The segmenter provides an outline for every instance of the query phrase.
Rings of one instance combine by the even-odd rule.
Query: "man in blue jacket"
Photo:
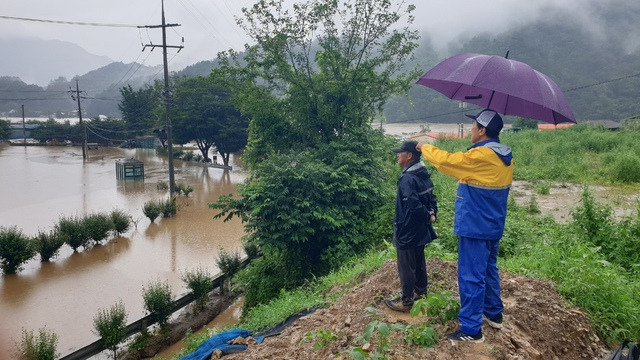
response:
[[[410,310],[415,299],[427,295],[427,275],[424,249],[426,244],[432,241],[436,236],[431,224],[435,219],[437,211],[436,199],[433,190],[434,185],[430,178],[430,173],[420,159],[420,153],[416,148],[418,143],[414,141],[405,141],[401,147],[392,149],[397,155],[397,161],[403,170],[398,180],[398,185],[395,209],[393,243],[397,249],[397,262],[402,291],[402,296],[397,299],[385,299],[386,305],[393,310],[405,312]]]
[[[443,173],[459,179],[458,188],[455,202],[454,231],[458,236],[458,282],[461,306],[458,316],[460,327],[458,331],[447,335],[448,340],[456,341],[482,342],[484,340],[481,329],[483,318],[492,328],[502,328],[503,306],[500,293],[500,282],[497,265],[499,241],[503,234],[506,216],[508,195],[512,181],[513,167],[511,148],[500,143],[498,136],[503,126],[502,118],[493,110],[485,109],[475,116],[468,116],[473,119],[471,134],[472,146],[465,152],[450,153],[428,144],[418,144],[426,160]]]

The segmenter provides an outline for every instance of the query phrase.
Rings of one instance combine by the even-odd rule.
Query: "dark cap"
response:
[[[410,152],[420,157],[421,153],[416,147],[418,143],[419,142],[411,140],[409,141],[405,141],[400,147],[396,148],[392,148],[391,150],[396,153],[405,152]]]
[[[486,128],[488,133],[498,135],[503,127],[503,121],[500,115],[496,112],[489,109],[485,109],[473,117],[473,115],[465,115],[468,117],[475,120],[479,124]]]

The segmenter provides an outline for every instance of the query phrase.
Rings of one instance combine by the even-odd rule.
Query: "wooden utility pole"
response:
[[[169,171],[169,180],[170,198],[174,197],[175,193],[174,165],[173,162],[172,135],[172,129],[171,120],[169,112],[171,104],[171,92],[169,86],[169,79],[167,55],[167,48],[177,48],[178,52],[185,46],[171,46],[166,44],[166,28],[171,27],[180,26],[180,24],[166,24],[164,10],[164,1],[162,0],[162,25],[155,25],[139,26],[142,28],[162,28],[163,45],[145,44],[143,47],[143,52],[146,47],[151,47],[152,51],[156,47],[161,46],[163,49],[164,84],[164,89],[163,93],[164,97],[165,113],[167,140]]]
[[[79,119],[79,123],[81,127],[81,131],[83,132],[83,137],[82,150],[83,160],[86,160],[88,155],[87,142],[87,138],[86,127],[83,121],[80,101],[81,97],[79,89],[78,80],[76,79],[76,91],[70,90],[72,99],[77,100]]]
[[[25,118],[24,105],[21,106],[22,110],[22,116],[23,134],[23,143],[26,147],[26,131]]]

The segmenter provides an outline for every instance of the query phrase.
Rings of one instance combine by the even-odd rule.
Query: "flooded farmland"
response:
[[[158,181],[168,182],[168,162],[149,149],[102,148],[90,151],[89,160],[83,161],[80,147],[9,146],[0,144],[0,226],[15,226],[29,236],[52,229],[61,217],[111,211],[117,208],[127,212],[133,219],[132,228],[120,237],[112,238],[100,245],[74,253],[66,244],[50,263],[41,263],[38,256],[26,263],[23,270],[15,275],[3,275],[0,279],[0,331],[12,344],[20,339],[22,329],[35,330],[45,327],[59,335],[58,351],[63,356],[98,339],[93,332],[93,318],[100,308],[107,308],[122,299],[128,314],[128,324],[144,316],[142,290],[150,281],[160,280],[168,282],[175,298],[188,292],[180,277],[185,271],[203,267],[216,274],[215,258],[221,248],[231,251],[241,250],[242,224],[236,219],[225,223],[212,217],[217,213],[206,206],[220,195],[234,193],[236,184],[245,179],[237,163],[231,171],[175,160],[175,181],[195,188],[189,197],[178,196],[178,214],[171,218],[157,218],[153,224],[142,213],[142,205],[149,200],[166,199],[169,192],[157,189]],[[133,158],[144,161],[145,180],[116,180],[115,160]]]

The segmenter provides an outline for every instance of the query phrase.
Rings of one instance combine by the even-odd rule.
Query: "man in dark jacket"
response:
[[[430,178],[430,173],[420,159],[421,153],[416,149],[417,141],[405,141],[401,147],[392,149],[397,155],[398,164],[404,169],[398,180],[398,185],[395,210],[393,243],[397,249],[397,262],[402,291],[402,297],[394,300],[385,298],[386,305],[393,310],[406,312],[410,310],[415,299],[427,294],[427,274],[424,250],[426,244],[432,241],[435,237],[435,232],[431,224],[435,219],[437,211],[436,199],[433,190],[434,185]]]

